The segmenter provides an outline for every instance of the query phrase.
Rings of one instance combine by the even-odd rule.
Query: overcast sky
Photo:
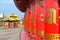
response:
[[[0,13],[4,13],[4,16],[8,16],[9,14],[14,13],[18,15],[18,17],[24,18],[22,17],[24,17],[24,13],[23,13],[17,9],[13,1],[14,0],[0,0]]]

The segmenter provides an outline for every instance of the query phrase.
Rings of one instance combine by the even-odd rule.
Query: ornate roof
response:
[[[23,20],[16,15],[17,14],[12,13],[12,14],[8,16],[3,20],[8,21],[6,20],[12,21],[16,21]]]

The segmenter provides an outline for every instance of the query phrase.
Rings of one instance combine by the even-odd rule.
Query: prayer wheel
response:
[[[24,17],[24,28],[26,33],[29,34],[29,18],[30,14],[29,9],[28,9],[25,14]]]
[[[60,19],[59,21],[59,11],[58,0],[57,1],[55,0],[45,0],[44,5],[45,9],[44,7],[45,11],[45,15],[46,13],[45,17],[46,15],[45,26],[45,39],[43,40],[60,40],[60,36],[59,31],[60,28],[59,23]]]
[[[34,38],[36,35],[36,18],[35,7],[35,2],[34,0],[31,4],[30,8],[31,16],[31,28],[30,26],[31,30],[30,32],[31,34],[31,38]]]
[[[44,6],[44,0],[36,0],[36,5],[35,3],[36,7],[36,11],[37,15],[36,14],[37,18],[36,21],[37,19],[36,25],[37,23],[36,30],[36,39],[34,40],[43,40],[44,36],[44,31],[45,23],[44,19],[45,19]]]

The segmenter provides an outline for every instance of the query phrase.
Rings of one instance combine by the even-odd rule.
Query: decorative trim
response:
[[[36,33],[36,29],[31,28],[32,35],[35,35]]]
[[[44,30],[37,30],[37,35],[44,36]]]
[[[60,40],[60,34],[45,34],[44,37],[45,35],[45,40]]]

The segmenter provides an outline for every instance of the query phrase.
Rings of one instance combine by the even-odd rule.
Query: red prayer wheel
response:
[[[30,22],[29,24],[30,20],[30,15],[29,8],[28,8],[25,14],[24,19],[24,28],[27,34],[29,35],[30,31]]]
[[[36,18],[35,7],[35,1],[33,1],[31,5],[30,11],[31,13],[31,36],[33,39],[36,35]]]
[[[58,0],[57,1],[53,0],[45,0],[44,6],[45,8],[44,7],[45,11],[46,16],[45,14],[46,18],[45,22],[46,20],[45,25],[45,39],[43,40],[60,40],[59,27],[60,29],[59,24],[59,9],[58,11],[59,7],[58,4]]]
[[[28,25],[27,20],[27,12],[24,16],[24,30],[27,34],[27,25],[28,27],[27,23]]]
[[[36,35],[36,39],[34,40],[43,40],[44,34],[44,30],[45,24],[44,20],[45,16],[44,18],[45,15],[44,12],[43,8],[44,10],[44,0],[36,0],[36,10],[37,16],[36,14],[37,18],[36,21],[37,19],[36,26],[37,24],[36,28],[36,32],[37,30]]]
[[[28,35],[30,36],[31,26],[31,16],[30,9],[31,8],[27,9],[28,15],[27,13],[28,16],[26,21],[28,22],[28,29],[27,27],[28,31]]]

